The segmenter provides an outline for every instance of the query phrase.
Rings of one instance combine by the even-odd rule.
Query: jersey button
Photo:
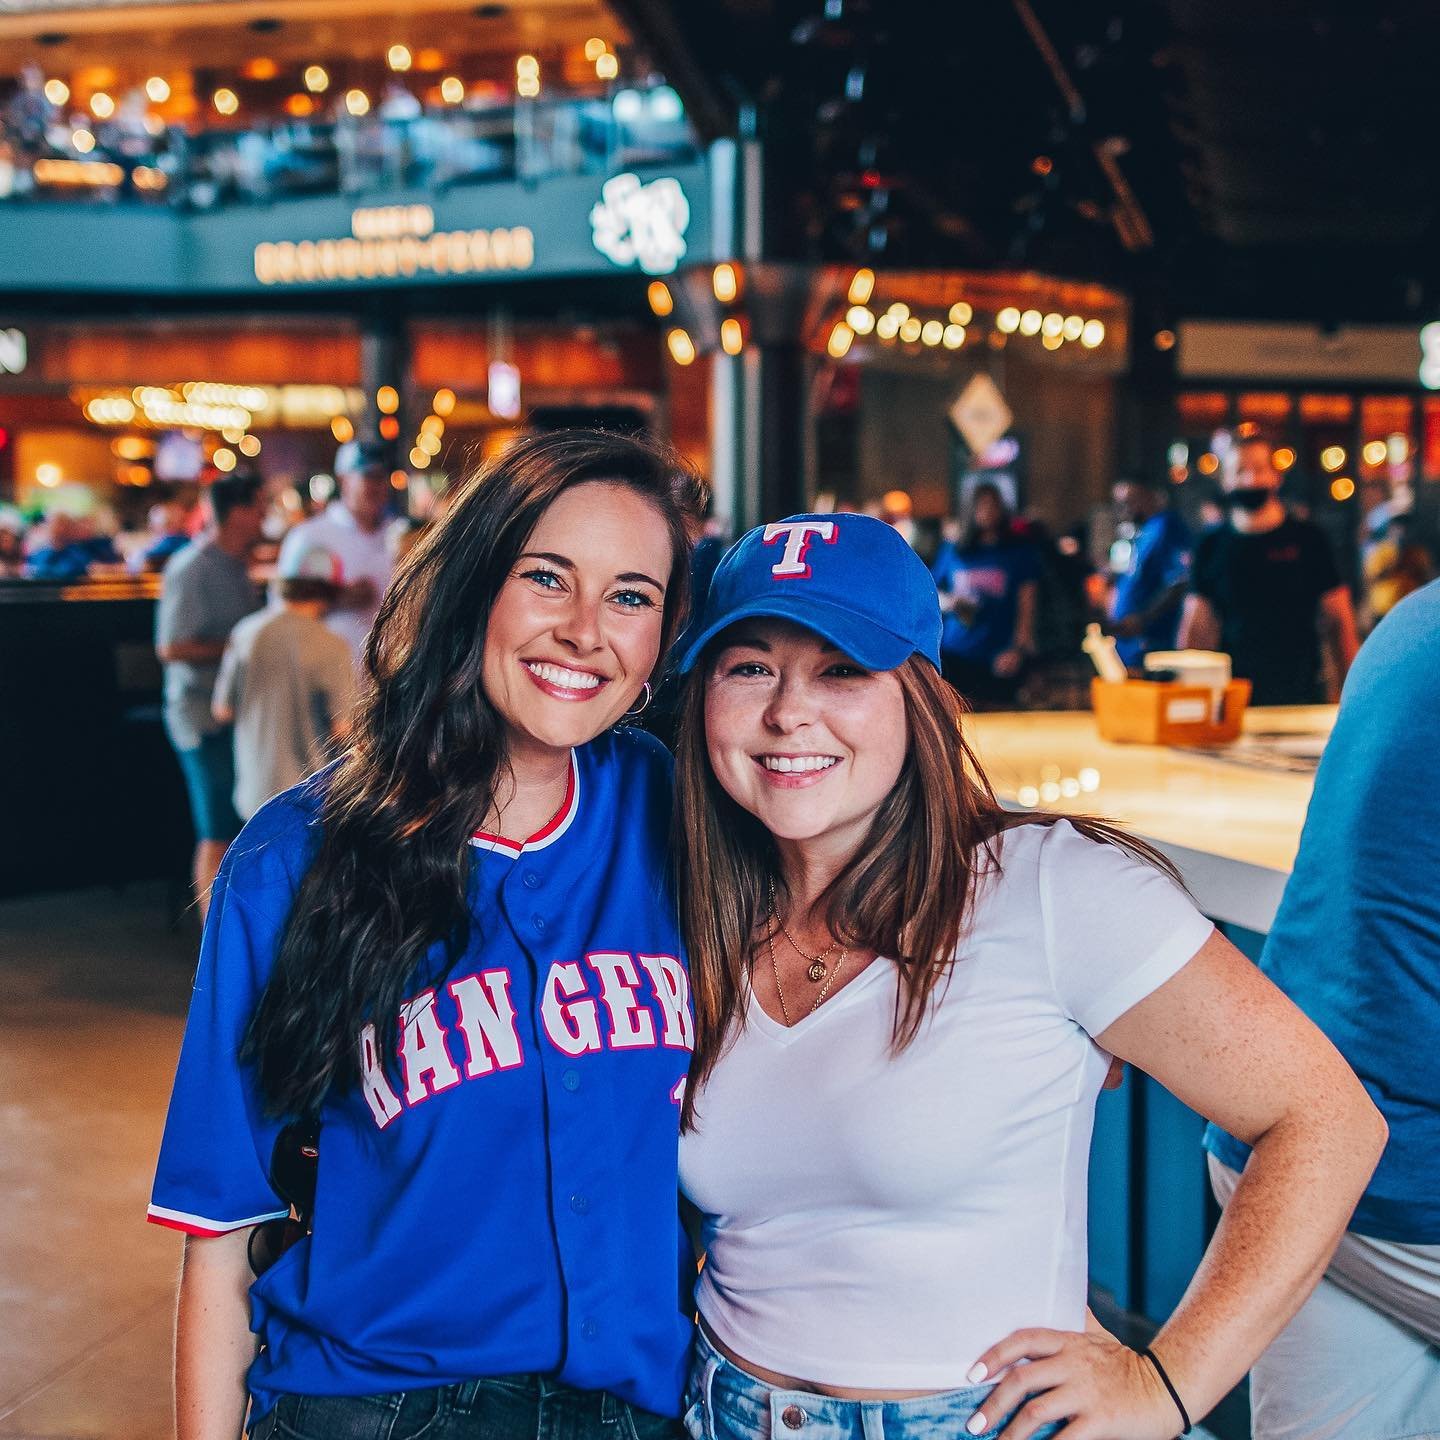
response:
[[[784,1425],[791,1430],[799,1430],[804,1426],[808,1418],[806,1411],[795,1405],[789,1405],[782,1411],[781,1418]]]
[[[541,883],[539,874],[532,870],[526,870],[522,877],[522,882],[526,888],[533,890],[538,889]]]
[[[535,915],[532,919],[532,923],[533,927],[537,933],[543,934],[547,927],[547,923],[544,917],[540,915]]]
[[[572,1068],[562,1072],[561,1083],[566,1090],[573,1093],[580,1088],[581,1078],[578,1070]]]
[[[583,1195],[577,1194],[571,1196],[569,1202],[570,1208],[575,1214],[583,1216],[589,1212],[591,1202]]]
[[[598,1336],[600,1327],[594,1319],[587,1319],[582,1322],[580,1332],[583,1338],[590,1340],[594,1339]]]

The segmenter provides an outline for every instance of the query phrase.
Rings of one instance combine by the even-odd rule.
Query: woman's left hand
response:
[[[972,1418],[967,1427],[976,1435],[1016,1411],[999,1440],[1026,1440],[1044,1426],[1065,1421],[1063,1440],[1170,1440],[1181,1431],[1174,1403],[1148,1361],[1098,1326],[1083,1333],[1036,1328],[1015,1331],[983,1354],[969,1376],[974,1384],[1009,1368],[984,1402],[983,1413]]]

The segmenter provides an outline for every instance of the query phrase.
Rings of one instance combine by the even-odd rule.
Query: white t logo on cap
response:
[[[771,574],[780,578],[808,578],[812,573],[811,567],[804,560],[813,536],[818,536],[826,543],[835,544],[837,527],[834,521],[805,521],[769,523],[764,529],[763,544],[770,545],[782,536],[786,537],[783,557],[772,567]]]

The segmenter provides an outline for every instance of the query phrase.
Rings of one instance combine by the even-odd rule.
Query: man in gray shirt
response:
[[[232,633],[222,661],[211,707],[216,721],[234,724],[235,809],[246,821],[271,797],[292,787],[325,764],[348,731],[355,686],[353,658],[345,641],[326,626],[323,618],[344,590],[345,581],[338,557],[324,547],[313,545],[282,552],[276,579],[278,602],[240,622]]]
[[[184,775],[197,842],[194,860],[195,895],[203,919],[208,907],[210,889],[224,852],[241,827],[232,802],[234,775],[231,732],[211,714],[211,699],[221,657],[232,627],[261,605],[261,594],[248,575],[248,557],[261,532],[265,501],[260,477],[232,475],[214,480],[207,495],[213,524],[201,537],[173,557],[163,572],[161,597],[156,616],[156,651],[165,668],[165,726]]]

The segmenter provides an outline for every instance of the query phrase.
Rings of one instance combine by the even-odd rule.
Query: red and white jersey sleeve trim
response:
[[[149,1222],[180,1230],[189,1234],[202,1237],[214,1237],[260,1224],[271,1220],[286,1218],[290,1212],[286,1209],[232,1221],[222,1221],[165,1208],[152,1204],[147,1209],[147,1218]]]

